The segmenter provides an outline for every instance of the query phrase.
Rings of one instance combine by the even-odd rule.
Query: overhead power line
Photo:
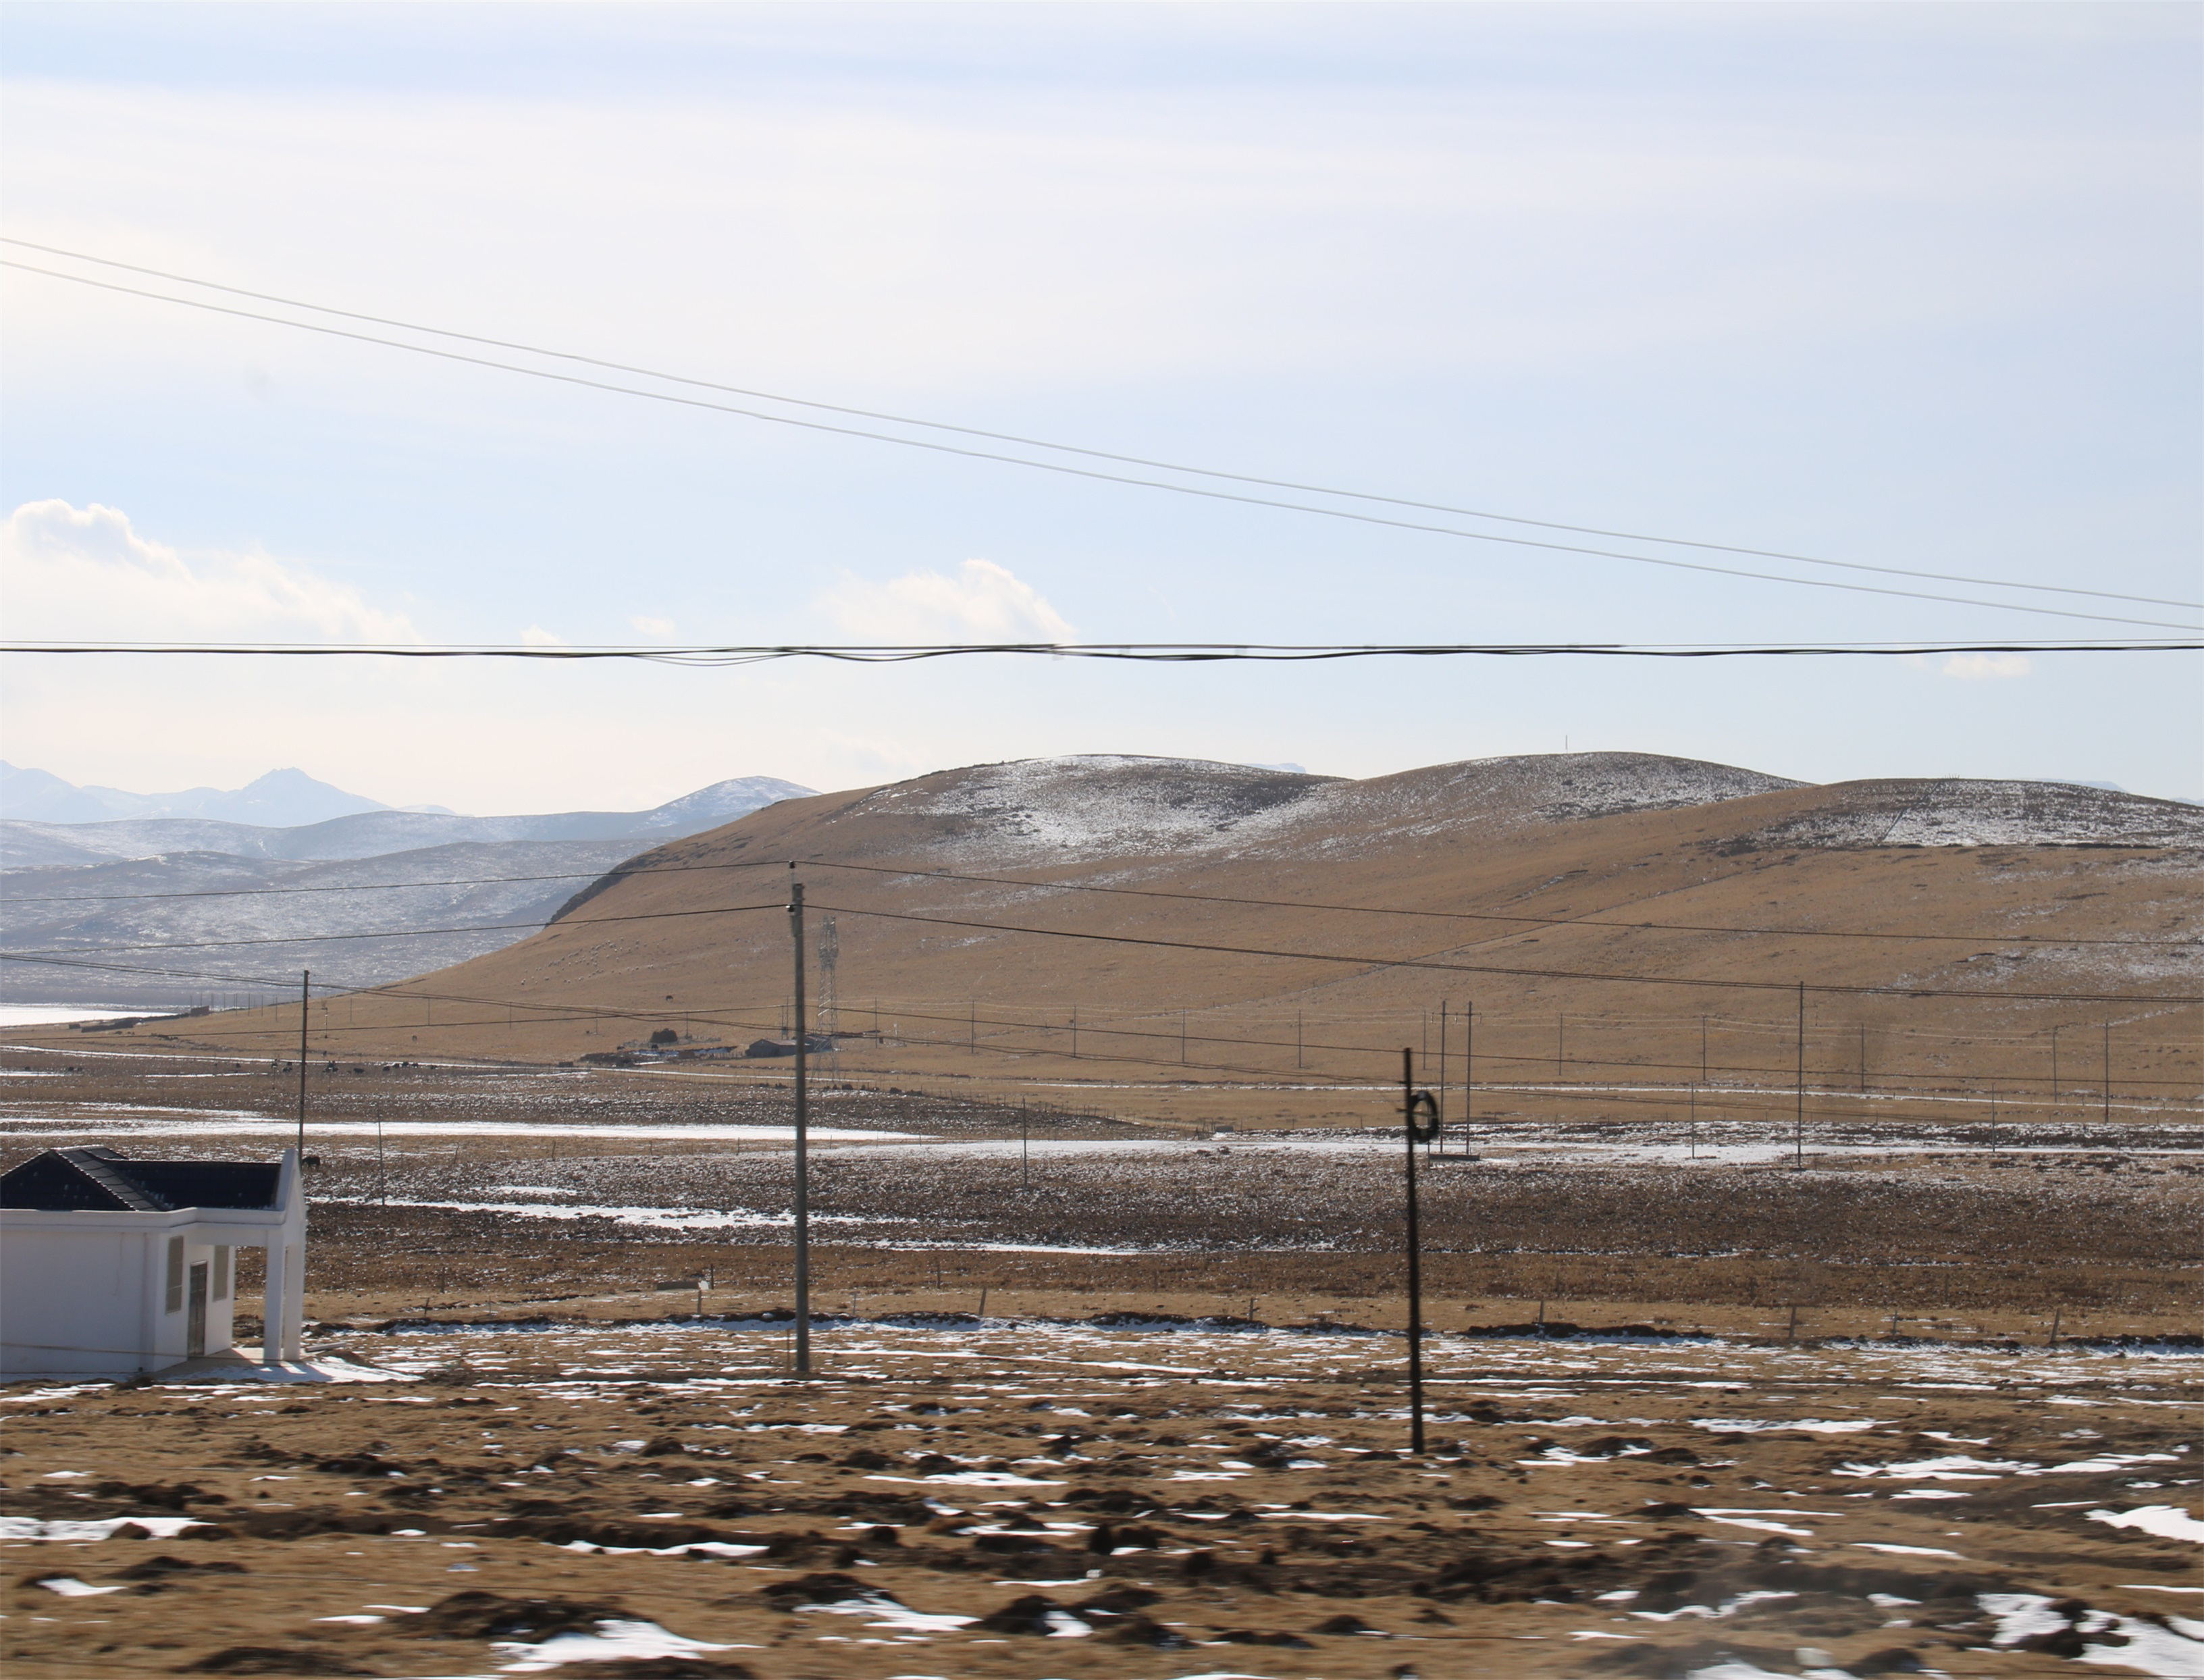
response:
[[[2133,947],[2188,949],[2204,944],[2199,938],[2166,939],[2073,938],[2030,933],[1895,932],[1658,922],[1597,915],[1545,917],[1496,912],[1429,909],[1273,899],[1158,889],[1140,889],[778,856],[712,864],[670,865],[545,874],[311,886],[209,889],[158,893],[8,896],[4,904],[101,903],[400,890],[576,880],[603,881],[732,870],[797,867],[836,869],[912,879],[1012,886],[1043,890],[1153,898],[1189,902],[1551,927],[1588,927],[1745,936],[2082,947]],[[490,931],[488,927],[418,931],[422,932]]]
[[[21,654],[262,657],[379,657],[411,660],[506,659],[559,662],[622,660],[716,668],[806,658],[861,664],[895,664],[973,655],[1003,655],[1159,663],[1307,662],[1381,657],[1575,657],[1680,660],[1781,657],[1910,657],[1975,654],[2192,652],[2204,649],[2204,640],[2165,638],[1826,644],[1402,643],[1399,644],[1063,643],[693,645],[301,642],[0,639],[0,651]]]
[[[269,945],[288,946],[387,938],[449,936],[483,932],[541,932],[548,925],[539,921],[518,924],[490,924],[321,934],[261,936],[229,939],[157,942],[32,949],[5,954],[16,956],[72,955]],[[705,908],[590,918],[580,925],[591,926],[685,919],[785,908],[784,903],[774,903]]]
[[[1125,945],[1358,966],[1373,969],[1394,968],[1489,974],[1531,979],[1673,985],[1692,988],[1791,992],[1799,990],[1800,981],[1733,979],[1589,971],[1546,970],[1354,953],[1296,950],[1028,926],[821,903],[815,907],[828,913],[975,930]],[[1970,991],[1898,985],[1882,986],[1806,982],[1804,989],[1816,994],[1949,998],[1996,1002],[2068,1002],[2193,1004],[2204,1002],[2204,995],[2071,993]]]
[[[2189,625],[2072,610],[1793,576],[1435,524],[1383,515],[1141,477],[1056,461],[1042,461],[921,438],[904,437],[525,365],[128,286],[1,258],[0,266],[99,289],[555,382],[803,429],[1128,486],[1455,538],[1799,586],[1980,606],[2005,611],[2184,630]],[[1809,560],[1812,564],[1934,578],[1947,576],[1843,562]],[[1980,587],[2041,588],[2062,594],[2093,593],[2053,586],[2017,585],[2000,580],[1980,580]],[[2200,604],[2121,596],[2150,604],[2195,607]]]
[[[0,236],[1,243],[259,301],[364,322],[798,407],[1203,477],[1611,539],[1653,543],[1893,576],[2203,610],[2204,603],[1833,559],[1744,546],[1572,524],[1194,465],[732,385],[574,352],[388,317],[253,290],[17,238]]]
[[[909,871],[880,866],[803,860],[800,866],[967,883],[1012,885],[1069,892],[1152,898],[1234,906],[1394,915],[1439,920],[1511,923],[1548,927],[1592,927],[1790,938],[1831,938],[1904,941],[1939,941],[2003,944],[2038,943],[2059,945],[2141,945],[2189,948],[2204,942],[2195,938],[2168,940],[2073,939],[2022,934],[1896,932],[1797,928],[1751,928],[1723,925],[1677,924],[1590,916],[1542,917],[1493,912],[1412,909],[1257,898],[1159,889],[1136,889],[940,871]]]
[[[588,1021],[663,1022],[674,1014],[695,1024],[731,1029],[778,1032],[770,1020],[779,1005],[771,1003],[725,1006],[631,1009],[573,1003],[555,1003],[429,990],[403,981],[368,987],[315,983],[312,990],[327,1002],[343,997],[528,1012],[524,1026],[552,1026]],[[920,1047],[971,1050],[1018,1058],[1046,1052],[1033,1047],[971,1040],[965,1032],[974,1026],[1028,1033],[1067,1032],[1069,1025],[979,1015],[974,1010],[939,1014],[898,1002],[892,1012],[896,1023],[932,1020],[961,1030],[950,1037],[933,1039],[898,1031],[898,1041]],[[1395,1056],[1395,1044],[1344,1044],[1314,1038],[1272,1039],[1212,1032],[1187,1033],[1182,1027],[1111,1026],[1098,1020],[1078,1025],[1081,1038],[1141,1038],[1248,1049]],[[0,955],[0,959],[88,970],[265,985],[288,992],[296,982],[289,974],[260,977]],[[1204,1072],[1246,1074],[1275,1081],[1281,1069],[1223,1062],[1192,1062],[1169,1055],[1151,1056],[1112,1048],[1083,1059]],[[516,1025],[510,1019],[444,1020],[412,1023],[321,1023],[313,1030],[323,1038],[388,1033],[397,1030],[447,1032]],[[1577,1055],[1565,1058],[1568,1066],[1688,1070],[1697,1062],[1657,1063]],[[228,1038],[265,1041],[272,1032],[287,1035],[291,1028],[280,1026],[261,1028],[193,1027],[194,1042]],[[1533,1085],[1499,1088],[1538,1091],[1557,1097],[1621,1103],[1656,1101],[1597,1090],[1574,1092],[1566,1086]],[[1359,1083],[1363,1077],[1297,1068],[1291,1077],[1309,1085]],[[1712,1064],[1714,1071],[1727,1074],[1786,1074],[1789,1068],[1725,1062]],[[1482,1051],[1476,1060],[1548,1065],[1551,1056]],[[2126,1075],[2126,1085],[2189,1087],[2194,1081]],[[1785,1032],[1786,1023],[1747,1022],[1727,1022],[1727,1026]],[[281,1012],[289,1003],[278,999],[255,1007]],[[1674,1020],[1687,1025],[1697,1018],[1686,1016]],[[1987,1038],[1982,1043],[2022,1043]],[[1733,1097],[1751,1094],[1729,1086]]]

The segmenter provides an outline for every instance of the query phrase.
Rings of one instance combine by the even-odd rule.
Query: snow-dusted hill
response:
[[[501,817],[479,817],[378,809],[287,828],[187,818],[150,818],[77,824],[0,820],[0,868],[10,869],[153,857],[184,851],[217,852],[240,857],[299,861],[357,859],[447,844],[632,839],[649,843],[713,828],[782,799],[808,796],[812,790],[768,777],[726,780],[649,810],[638,812],[576,812]]]
[[[0,889],[8,949],[46,959],[0,964],[0,997],[15,1003],[101,1002],[146,1009],[238,993],[240,988],[206,976],[281,973],[307,967],[332,985],[368,985],[408,977],[502,948],[542,924],[582,885],[650,845],[720,826],[778,801],[810,791],[771,778],[725,780],[649,811],[483,818],[375,809],[287,829],[180,816],[77,824],[0,821]],[[127,973],[131,968],[182,970],[169,975]],[[416,929],[473,929],[425,936]]]
[[[1730,849],[2037,845],[2204,848],[2204,808],[2077,784],[1940,779],[1814,784],[1716,763],[1642,754],[1599,753],[1502,757],[1446,764],[1360,781],[1199,760],[1100,755],[1021,760],[943,772],[868,791],[821,814],[810,828],[821,837],[879,822],[897,827],[901,843],[992,864],[1188,855],[1321,857],[1520,834],[1544,826],[1786,796],[1719,842]]]
[[[615,867],[637,849],[631,841],[453,844],[365,859],[311,863],[195,851],[91,866],[10,871],[5,878],[8,949],[56,960],[0,964],[0,997],[13,1002],[88,999],[148,1008],[260,992],[216,977],[295,974],[307,967],[326,984],[364,986],[405,978],[503,948],[542,926],[579,884]],[[132,967],[181,971],[169,975],[130,973]],[[122,965],[82,970],[66,964]]]

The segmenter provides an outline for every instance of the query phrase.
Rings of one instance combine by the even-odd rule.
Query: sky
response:
[[[10,238],[303,300],[770,393],[1169,461],[1535,519],[1877,565],[2193,602],[2200,598],[2198,11],[2113,4],[7,5],[4,228]],[[2164,636],[2159,629],[2012,611],[2016,603],[2194,626],[2195,610],[1912,579],[1409,512],[1478,535],[1424,533],[1063,476],[445,361],[7,269],[0,471],[8,634],[27,638],[465,642],[1892,641]],[[2047,777],[2204,799],[2198,655],[2041,654],[1822,660],[1365,660],[1320,665],[1143,666],[1043,658],[746,668],[13,656],[3,676],[9,760],[137,791],[240,784],[286,765],[381,801],[481,813],[648,807],[721,778],[764,774],[830,790],[1004,758],[1110,751],[1277,764],[1354,777],[1499,754],[1625,749],[1715,760],[1816,781],[1893,776]],[[1881,596],[1502,543],[1504,535],[2006,604]],[[217,294],[10,245],[9,260],[213,301]],[[588,376],[816,421],[873,423],[617,375]]]

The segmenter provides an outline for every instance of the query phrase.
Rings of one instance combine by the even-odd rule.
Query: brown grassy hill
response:
[[[465,1054],[570,1060],[666,1027],[739,1043],[788,1028],[790,879],[806,883],[813,932],[833,920],[838,1011],[844,1074],[962,1076],[1006,1088],[1142,1087],[1158,1105],[1180,1080],[1260,1085],[1259,1114],[1342,1114],[1324,1086],[1394,1078],[1401,1044],[1433,1050],[1443,1000],[1457,1078],[1465,1006],[1474,1003],[1479,1080],[1545,1086],[1790,1085],[1795,1065],[1799,981],[1806,983],[1806,1060],[1816,1086],[2000,1080],[2008,1100],[2050,1100],[2051,1027],[2059,1027],[2064,1100],[2101,1092],[2106,1026],[2120,1102],[2196,1094],[2200,1011],[2168,996],[2195,993],[2204,810],[2078,786],[1946,780],[1808,785],[1727,766],[1635,754],[1480,760],[1357,782],[1184,760],[1105,757],[976,766],[873,789],[787,802],[649,854],[577,896],[542,934],[499,953],[316,1012],[315,1030],[350,1056]],[[280,1049],[294,1012],[217,1018],[230,1043]]]

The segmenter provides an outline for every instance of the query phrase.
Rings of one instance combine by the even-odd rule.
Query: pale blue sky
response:
[[[807,396],[1228,468],[1514,512],[1903,566],[2198,600],[2198,17],[2177,5],[15,6],[6,7],[8,233],[239,285]],[[1744,640],[2100,635],[2118,626],[1684,574],[1091,484],[578,391],[9,275],[4,461],[12,634],[605,641],[970,640],[1068,630],[1083,641]],[[2150,794],[2204,797],[2195,655],[1962,662],[1397,664],[1187,670],[1025,662],[883,670],[278,669],[15,661],[7,755],[76,779],[140,788],[236,784],[284,763],[382,799],[479,811],[643,805],[738,773],[844,787],[975,760],[1092,750],[1289,761],[1346,775],[1569,744],[1706,756],[1807,778],[1941,774],[2106,778]]]

